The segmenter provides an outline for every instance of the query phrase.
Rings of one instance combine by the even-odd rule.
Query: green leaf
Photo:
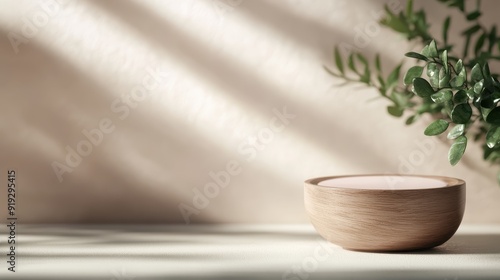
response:
[[[436,75],[435,75],[429,78],[430,85],[435,88],[439,88],[439,74],[438,74]]]
[[[378,72],[381,73],[382,70],[381,69],[380,56],[377,52],[375,59],[375,65]]]
[[[452,166],[456,165],[459,162],[463,155],[466,149],[467,143],[467,137],[462,135],[463,136],[459,136],[451,146],[449,151],[448,156],[449,161]]]
[[[493,148],[498,144],[500,143],[500,127],[498,126],[493,126],[488,132],[486,136],[486,143],[489,148]]]
[[[406,15],[409,19],[410,18],[412,17],[413,9],[413,0],[409,0],[407,1],[406,10]]]
[[[412,84],[414,78],[420,77],[423,71],[423,67],[421,66],[412,66],[407,72],[404,78],[404,84],[407,85]]]
[[[455,65],[455,69],[457,72],[461,72],[463,69],[463,62],[460,58],[456,63]]]
[[[486,160],[489,160],[487,161],[498,163],[498,162],[500,158],[500,151],[496,149],[490,149],[489,155],[488,156]]]
[[[417,114],[422,114],[428,112],[430,112],[432,110],[431,105],[431,103],[424,103],[419,106],[418,105],[417,111],[416,109]]]
[[[426,41],[430,40],[430,36],[428,33],[429,24],[427,23],[426,16],[425,12],[422,10],[415,12],[414,15],[413,21],[415,25],[414,29],[419,31],[421,34],[422,38]]]
[[[334,56],[336,65],[338,70],[343,74],[344,74],[344,68],[341,56],[339,51],[337,47],[335,45],[334,52]]]
[[[443,89],[438,92],[430,96],[434,103],[443,103],[448,101],[452,99],[453,95],[452,91],[448,89]]]
[[[388,88],[394,85],[396,85],[399,79],[401,64],[399,64],[389,75],[387,79],[387,80],[386,84]]]
[[[481,29],[481,26],[477,24],[475,25],[474,25],[462,32],[462,35],[471,35],[475,33]]]
[[[494,45],[497,43],[496,27],[494,24],[488,36],[488,52],[491,53]]]
[[[483,67],[483,73],[485,78],[487,78],[491,76],[491,75],[488,63],[486,62]]]
[[[356,55],[359,60],[362,64],[366,66],[368,65],[368,61],[367,60],[362,54],[358,53]]]
[[[477,97],[476,103],[479,103],[481,108],[488,108],[492,109],[496,107],[496,104],[494,103],[492,95],[486,97],[482,96],[478,98]]]
[[[354,72],[359,74],[359,73],[356,68],[356,66],[354,60],[354,53],[351,53],[348,58],[348,65],[349,69],[350,69]]]
[[[397,117],[401,117],[403,115],[404,109],[400,108],[401,107],[392,106],[388,106],[387,109],[388,113],[393,116]]]
[[[494,108],[486,107],[481,105],[480,110],[481,110],[481,114],[483,118],[483,119],[487,121],[487,118],[488,116]],[[500,124],[500,120],[498,123]],[[498,116],[499,118],[500,116],[500,115]]]
[[[403,107],[407,107],[408,103],[408,96],[402,93],[395,91],[393,91],[391,95],[391,98],[396,105],[397,106],[403,109],[405,108]]]
[[[448,121],[442,119],[438,119],[430,124],[425,130],[424,133],[425,135],[430,136],[438,135],[442,133],[448,129],[449,123]]]
[[[470,43],[471,38],[471,34],[468,34],[464,37],[466,37],[463,50],[463,57],[467,57]]]
[[[446,45],[448,41],[448,32],[450,24],[451,19],[449,15],[445,20],[443,24],[443,40]]]
[[[379,75],[378,74],[377,79],[380,85],[381,90],[384,92],[385,92],[386,88],[385,82],[381,76]]]
[[[454,105],[452,100],[448,101],[447,100],[444,104],[444,108],[443,113],[447,115],[451,118],[451,113]]]
[[[475,83],[473,90],[474,88],[474,92],[479,95],[482,91],[484,87],[484,83],[483,80],[478,81],[476,84]]]
[[[434,76],[437,76],[439,72],[439,70],[436,63],[432,62],[430,62],[427,66],[427,70],[426,72],[428,77],[430,78]]]
[[[323,65],[323,69],[328,73],[333,76],[338,77],[343,77],[343,76],[339,74],[334,72],[330,69],[327,66]]]
[[[484,32],[478,39],[474,48],[474,52],[476,56],[478,56],[480,52],[484,45],[485,40],[487,36],[486,32],[485,34]]]
[[[499,102],[500,102],[500,92],[498,91],[494,91],[491,95],[492,101],[495,105]]]
[[[366,67],[363,75],[360,76],[360,80],[359,81],[368,85],[370,85],[370,72],[368,68],[369,67]]]
[[[457,124],[451,129],[447,136],[448,139],[455,139],[464,134],[465,126],[464,124]]]
[[[494,109],[490,111],[486,118],[486,121],[491,124],[495,125],[500,126],[500,107],[495,107]]]
[[[430,97],[433,93],[434,95],[434,91],[432,87],[425,79],[418,77],[413,80],[413,89],[414,93],[421,97]]]
[[[370,80],[371,75],[370,70],[368,64],[368,62],[365,57],[358,53],[357,56],[359,60],[364,66],[364,70],[363,75],[360,76],[360,81],[369,85],[371,78]]]
[[[469,99],[473,99],[475,97],[475,93],[473,89],[474,88],[469,88],[471,89],[467,89],[466,92],[469,98]]]
[[[463,65],[462,60],[458,60],[456,64],[455,69],[458,73],[450,82],[450,85],[455,88],[458,88],[463,86],[466,80],[466,71],[464,66],[463,68]]]
[[[451,116],[452,121],[457,124],[463,124],[467,123],[470,119],[472,115],[472,109],[468,103],[463,103],[455,106],[452,111]]]
[[[457,7],[460,11],[464,12],[465,10],[465,5],[464,0],[450,0],[446,1],[440,0],[442,2],[448,2],[448,6],[451,7]]]
[[[405,123],[406,125],[410,125],[414,123],[418,118],[418,115],[413,115],[409,117],[408,117]]]
[[[446,71],[444,67],[440,69],[438,79],[438,87],[441,88],[448,87],[450,79],[450,73],[447,71]]]
[[[471,21],[476,19],[481,16],[481,12],[479,11],[475,11],[470,13],[466,15],[466,17],[468,21]]]
[[[463,79],[458,76],[456,76],[452,78],[449,83],[452,88],[460,88],[464,83],[464,79]]]
[[[481,71],[481,67],[477,62],[472,69],[471,72],[471,79],[474,83],[475,82],[479,81],[483,79],[483,75]]]
[[[484,160],[488,160],[490,156],[494,150],[487,147],[488,146],[483,146],[483,158]]]
[[[447,50],[444,50],[441,54],[441,58],[443,65],[444,68],[446,72],[450,71],[448,69],[448,59]]]
[[[425,57],[429,57],[430,56],[429,53],[429,46],[428,45],[424,46],[424,47],[420,53]]]
[[[386,12],[386,16],[379,22],[382,24],[389,27],[397,32],[406,34],[410,31],[408,25],[400,18],[393,13],[392,12],[386,4],[385,8]]]
[[[429,56],[432,57],[437,58],[438,56],[438,52],[436,43],[433,39],[429,44]]]
[[[455,104],[466,103],[468,101],[468,97],[466,91],[462,90],[460,90],[454,95],[453,100]]]
[[[428,61],[429,59],[424,55],[414,52],[409,52],[405,53],[406,58],[407,57],[414,58],[420,60]]]

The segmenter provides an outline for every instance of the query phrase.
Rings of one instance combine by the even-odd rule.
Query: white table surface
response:
[[[2,257],[0,279],[216,279],[450,279],[500,279],[500,226],[477,226],[463,225],[450,241],[436,249],[409,253],[368,253],[348,251],[322,240],[310,225],[189,225],[185,226],[117,225],[108,226],[90,225],[19,225],[17,239],[18,273],[7,272],[6,256],[6,228],[4,224],[1,231]]]

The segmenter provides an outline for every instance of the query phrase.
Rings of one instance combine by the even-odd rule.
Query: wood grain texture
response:
[[[329,241],[346,249],[364,251],[399,251],[425,249],[441,245],[449,239],[456,231],[461,223],[465,206],[465,182],[458,179],[436,176],[419,176],[446,181],[446,186],[438,188],[401,190],[395,189],[357,189],[317,186],[322,181],[346,176],[338,177],[325,177],[312,179],[305,181],[305,207],[312,223],[320,235]],[[382,176],[400,176],[398,175],[378,175]]]

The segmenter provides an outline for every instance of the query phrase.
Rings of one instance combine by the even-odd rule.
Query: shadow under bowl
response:
[[[354,176],[338,176],[314,178],[305,181],[305,207],[312,223],[319,234],[327,240],[348,250],[385,252],[390,251],[405,251],[426,249],[438,246],[444,243],[453,236],[462,221],[465,205],[465,182],[459,179],[437,176],[377,175],[358,175]]]

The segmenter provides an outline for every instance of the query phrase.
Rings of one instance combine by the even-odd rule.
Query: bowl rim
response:
[[[308,179],[304,181],[305,185],[323,188],[343,190],[362,191],[389,191],[393,192],[398,191],[422,191],[448,189],[448,188],[465,186],[466,182],[464,180],[452,177],[443,176],[437,175],[423,175],[413,174],[409,175],[403,174],[389,173],[387,174],[366,174],[344,175],[325,176],[312,178]],[[392,176],[407,177],[416,177],[434,179],[444,181],[445,186],[426,188],[411,188],[407,189],[387,188],[353,188],[333,186],[325,186],[319,185],[319,183],[328,180],[340,178],[353,177],[373,177],[371,176],[378,177]]]

